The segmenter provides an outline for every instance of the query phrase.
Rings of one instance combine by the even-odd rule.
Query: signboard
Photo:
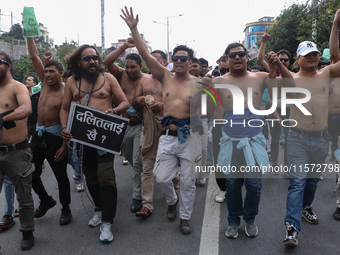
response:
[[[72,141],[114,154],[120,154],[121,146],[129,121],[129,119],[115,115],[106,113],[96,109],[72,102],[70,109],[66,131],[71,133],[73,137]]]

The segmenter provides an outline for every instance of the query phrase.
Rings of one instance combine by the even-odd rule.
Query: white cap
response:
[[[300,43],[297,49],[297,56],[304,56],[312,52],[319,52],[317,53],[321,54],[318,50],[316,44],[310,41],[305,41]]]

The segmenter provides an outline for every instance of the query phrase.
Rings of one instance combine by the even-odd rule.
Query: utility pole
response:
[[[12,57],[14,60],[14,44],[13,31],[12,32]],[[11,10],[11,29],[13,29],[13,14]]]
[[[105,53],[105,42],[104,27],[104,0],[101,0],[101,26],[102,42],[102,54]]]

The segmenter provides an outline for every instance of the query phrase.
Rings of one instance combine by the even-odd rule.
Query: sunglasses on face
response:
[[[290,60],[287,58],[279,58],[280,61],[283,62],[281,61],[287,62]]]
[[[8,61],[3,60],[0,59],[0,65],[3,64],[11,65],[7,62]]]
[[[221,75],[225,74],[227,71],[227,69],[223,67],[222,66],[219,70]]]
[[[172,61],[174,62],[178,62],[179,59],[181,62],[185,62],[190,58],[187,56],[172,56]]]
[[[236,57],[237,54],[240,58],[242,58],[246,56],[246,52],[242,51],[238,52],[232,52],[228,54],[228,58],[233,59],[237,58]]]
[[[86,56],[82,57],[82,60],[85,62],[90,62],[92,58],[93,61],[97,61],[99,59],[98,55],[94,55],[92,56]]]

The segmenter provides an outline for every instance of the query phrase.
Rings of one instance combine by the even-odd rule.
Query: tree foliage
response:
[[[15,60],[13,63],[14,67],[13,72],[13,78],[18,81],[24,83],[28,75],[33,75],[37,77],[39,79],[37,75],[31,59],[29,55],[21,55],[21,57],[19,60]]]
[[[296,56],[296,51],[299,43],[306,40],[315,42],[321,52],[325,48],[329,48],[329,38],[334,17],[334,15],[340,6],[340,0],[334,0],[330,1],[326,0],[319,0],[311,1],[307,0],[305,4],[294,4],[282,11],[275,21],[275,25],[271,26],[268,31],[271,37],[267,43],[265,52],[273,51],[276,52],[282,49],[288,50],[292,56]]]
[[[6,32],[1,35],[0,38],[8,39],[13,37],[15,39],[24,40],[23,34],[23,30],[20,24],[19,23],[15,23],[11,28],[9,32]]]

